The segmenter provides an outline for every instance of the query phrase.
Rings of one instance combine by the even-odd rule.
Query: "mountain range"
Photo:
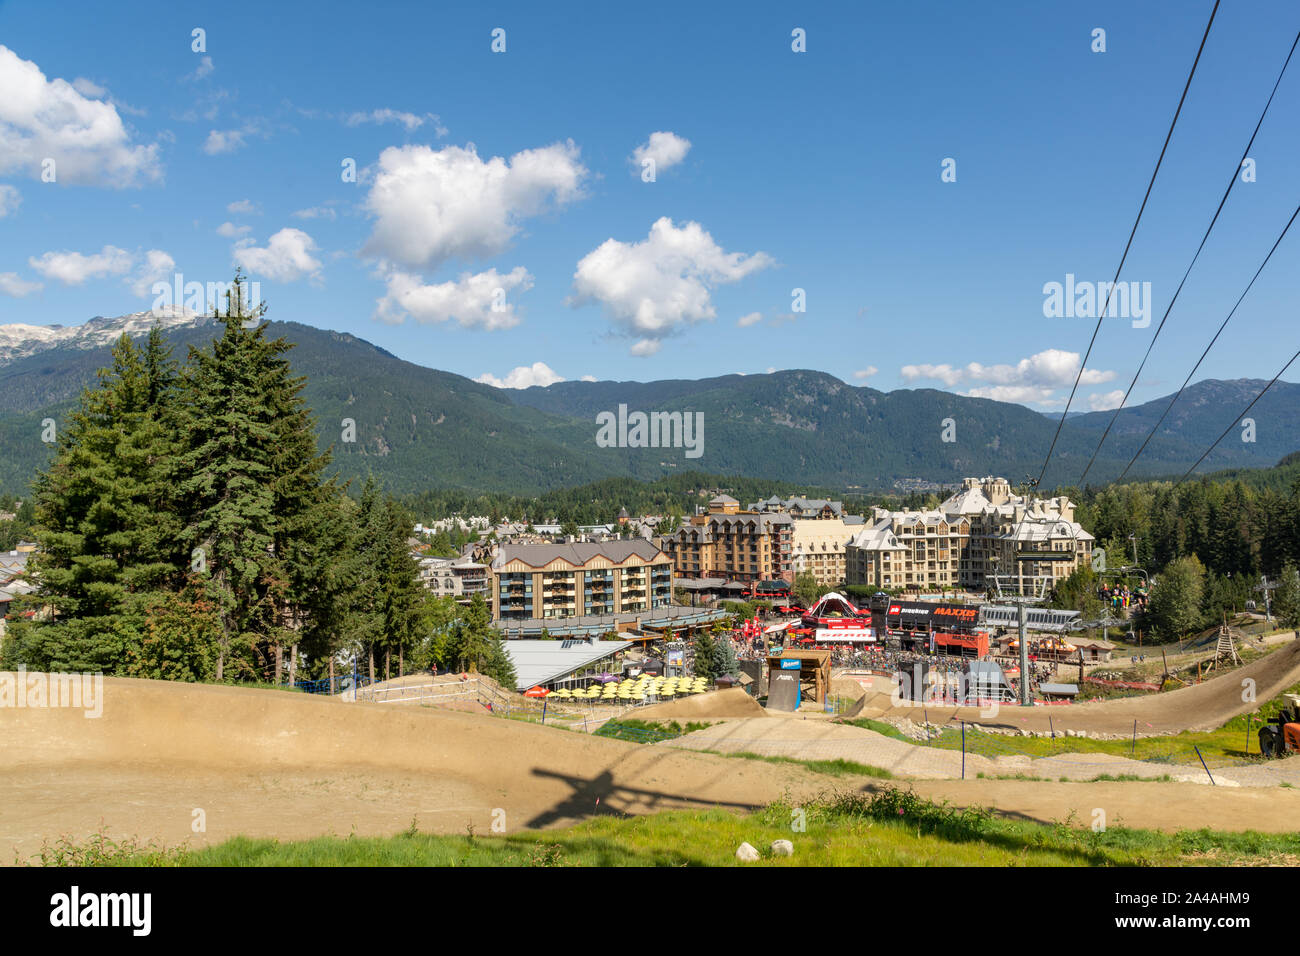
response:
[[[268,333],[295,343],[289,357],[296,373],[306,377],[305,397],[317,416],[321,446],[333,445],[336,471],[351,480],[373,472],[395,493],[437,488],[529,494],[620,475],[646,479],[688,470],[800,482],[848,491],[881,491],[903,486],[910,478],[949,483],[965,476],[999,474],[1017,481],[1038,473],[1059,419],[1021,406],[930,389],[880,391],[808,369],[654,382],[570,381],[519,390],[495,388],[456,374],[415,365],[356,337],[292,322],[271,322]],[[148,312],[115,318],[97,317],[78,327],[0,325],[0,492],[22,493],[50,450],[41,442],[42,420],[59,420],[109,359],[111,345],[122,332],[142,336],[156,319]],[[1131,477],[1181,475],[1266,383],[1246,380],[1205,380],[1188,387],[1132,471]],[[1264,467],[1300,447],[1300,385],[1278,382],[1254,408],[1255,442],[1245,442],[1234,428],[1201,469]],[[687,459],[683,448],[598,447],[596,415],[630,411],[703,413],[703,455]],[[1087,479],[1095,485],[1116,478],[1169,401],[1167,397],[1123,410]],[[1045,485],[1076,483],[1112,413],[1091,412],[1067,418]],[[177,312],[158,319],[178,358],[209,341],[219,329],[212,318]],[[344,441],[345,419],[355,421],[355,442]]]

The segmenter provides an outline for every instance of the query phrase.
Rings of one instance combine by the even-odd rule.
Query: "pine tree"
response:
[[[694,654],[694,661],[693,668],[695,676],[703,677],[710,682],[719,675],[718,666],[718,651],[717,646],[719,642],[726,639],[722,637],[715,638],[705,630],[697,633],[692,642]]]
[[[417,632],[419,595],[418,568],[407,547],[407,534],[412,522],[404,509],[391,497],[386,499],[383,511],[384,543],[380,573],[382,599],[381,608],[382,622],[380,636],[385,655],[385,678],[390,677],[392,656],[395,652],[402,661],[406,652],[414,645]]]
[[[327,457],[316,452],[311,418],[301,397],[302,379],[292,377],[286,354],[292,346],[283,339],[267,340],[263,305],[246,303],[243,276],[237,272],[221,320],[225,330],[208,348],[191,350],[179,393],[178,424],[182,445],[177,461],[177,484],[184,511],[183,537],[195,571],[202,574],[222,627],[215,676],[222,681],[230,664],[240,677],[265,676],[279,663],[279,649],[294,643],[305,627],[320,624],[330,597],[325,567],[329,550],[314,536],[332,527],[331,490],[319,482]]]
[[[62,432],[53,462],[35,481],[38,553],[33,562],[33,576],[42,583],[38,605],[52,610],[56,619],[36,626],[24,637],[24,664],[57,669],[120,671],[128,649],[140,641],[146,606],[158,591],[177,586],[181,577],[176,543],[178,527],[173,516],[174,489],[166,469],[175,448],[167,411],[175,380],[175,369],[157,328],[153,329],[143,354],[125,334],[114,346],[112,367],[100,371],[97,387],[85,391]]]

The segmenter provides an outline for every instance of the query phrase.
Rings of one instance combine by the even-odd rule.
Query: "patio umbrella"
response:
[[[530,698],[546,698],[551,692],[539,685],[531,688],[525,692],[524,696]]]

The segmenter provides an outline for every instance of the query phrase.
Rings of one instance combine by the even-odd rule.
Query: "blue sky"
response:
[[[939,387],[1060,410],[1095,320],[1044,316],[1045,283],[1111,279],[1213,3],[817,4],[810,13],[789,4],[536,5],[352,4],[60,4],[0,2],[0,73],[8,90],[0,119],[0,323],[66,324],[151,308],[153,280],[227,280],[238,262],[258,281],[271,317],[354,333],[420,365],[515,382],[584,378],[646,380],[811,367],[875,388]],[[1127,385],[1240,155],[1300,23],[1294,2],[1223,3],[1122,280],[1152,283],[1151,325],[1107,319],[1075,408],[1108,408]],[[1300,139],[1300,64],[1293,62],[1253,150],[1257,181],[1238,183],[1130,401],[1145,401],[1175,389],[1295,208]],[[1271,377],[1294,348],[1297,236],[1290,235],[1196,378]],[[635,157],[657,157],[655,182],[644,182]],[[56,155],[56,182],[41,181],[42,158]],[[342,181],[343,159],[356,160],[358,182]],[[793,29],[806,30],[806,53],[791,50]],[[940,181],[944,159],[956,160],[956,182]],[[505,53],[491,51],[493,29],[505,29]],[[1096,27],[1106,30],[1106,52],[1091,51]],[[193,28],[205,29],[205,51],[193,51]],[[793,310],[793,289],[805,290],[806,311]]]

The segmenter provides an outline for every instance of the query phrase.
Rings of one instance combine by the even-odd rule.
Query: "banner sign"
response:
[[[924,602],[892,601],[888,606],[886,613],[888,617],[897,619],[890,623],[921,625],[934,621],[943,626],[972,626],[978,623],[980,608],[976,605],[955,605]]]
[[[798,670],[802,668],[802,661],[798,659],[780,659],[780,669],[785,670]]]
[[[815,630],[815,639],[819,642],[841,642],[862,643],[875,641],[875,629],[858,627],[851,629],[839,628],[841,629],[819,628]]]

